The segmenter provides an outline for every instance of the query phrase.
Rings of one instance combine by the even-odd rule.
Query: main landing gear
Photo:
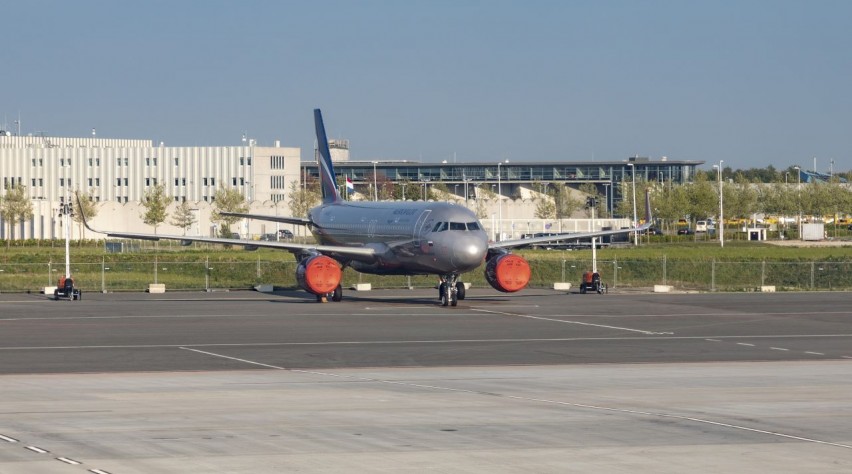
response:
[[[439,286],[439,298],[442,306],[457,306],[459,300],[465,300],[465,284],[458,280],[459,276],[458,274],[441,275],[441,282]]]
[[[317,302],[326,302],[330,300],[334,302],[340,302],[342,299],[342,287],[339,283],[336,288],[331,292],[323,294],[317,294],[316,296]]]

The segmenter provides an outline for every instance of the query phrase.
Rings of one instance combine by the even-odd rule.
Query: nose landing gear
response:
[[[439,286],[439,299],[442,306],[457,306],[459,300],[465,300],[465,288],[464,283],[458,281],[459,275],[457,274],[441,275],[441,282]]]

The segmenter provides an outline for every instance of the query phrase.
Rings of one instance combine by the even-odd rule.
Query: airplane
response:
[[[534,238],[491,242],[475,214],[464,206],[444,202],[344,201],[339,194],[321,111],[315,108],[314,116],[322,199],[321,204],[311,209],[306,218],[273,216],[244,213],[222,213],[223,215],[307,226],[317,242],[312,244],[268,241],[253,241],[223,238],[167,235],[104,231],[92,228],[84,218],[83,223],[89,230],[112,237],[152,240],[176,240],[185,245],[195,242],[243,245],[248,251],[263,247],[290,251],[297,259],[296,278],[299,286],[321,302],[342,300],[341,271],[346,265],[359,272],[377,275],[436,275],[440,279],[439,299],[442,306],[457,306],[458,301],[465,299],[465,286],[460,280],[461,275],[477,268],[485,261],[485,278],[492,287],[502,292],[513,293],[526,287],[530,278],[530,266],[526,259],[509,251],[515,247],[566,239],[574,240],[640,231],[650,226],[650,205],[646,194],[646,224],[633,228],[582,233],[560,234]]]

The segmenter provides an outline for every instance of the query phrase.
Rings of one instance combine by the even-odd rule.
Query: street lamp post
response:
[[[803,240],[802,237],[801,198],[801,166],[795,166],[793,167],[797,172],[798,181],[797,188],[797,229],[799,236],[799,240]]]
[[[374,201],[378,201],[377,182],[377,172],[376,168],[377,162],[373,160],[372,165],[373,163],[374,179]]]
[[[632,168],[632,190],[633,212],[633,228],[637,228],[637,217],[636,204],[635,181],[636,169],[634,163],[627,163],[627,167],[628,166]],[[638,242],[639,238],[638,232],[634,231],[634,245],[638,246]]]
[[[73,214],[73,206],[70,199],[70,177],[67,176],[71,174],[70,171],[66,173],[65,186],[63,201],[60,205],[59,210],[59,215],[63,220],[65,239],[65,275],[66,279],[71,277],[70,266],[70,221]],[[70,164],[62,169],[70,168]]]
[[[719,197],[719,216],[718,229],[719,233],[720,247],[724,247],[724,228],[723,205],[723,195],[722,166],[723,160],[720,160],[718,165],[713,165],[713,167],[718,169]]]
[[[498,227],[502,230],[502,201],[501,178],[501,166],[504,162],[497,162],[498,186]],[[498,241],[502,240],[501,232],[498,231]],[[508,164],[509,160],[507,159],[503,161]]]

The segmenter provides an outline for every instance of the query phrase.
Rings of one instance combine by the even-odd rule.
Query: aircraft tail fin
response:
[[[329,146],[320,109],[315,109],[314,114],[317,144],[319,153],[317,158],[321,183],[322,201],[324,204],[336,202],[342,200],[337,189],[337,182],[330,154]]]

